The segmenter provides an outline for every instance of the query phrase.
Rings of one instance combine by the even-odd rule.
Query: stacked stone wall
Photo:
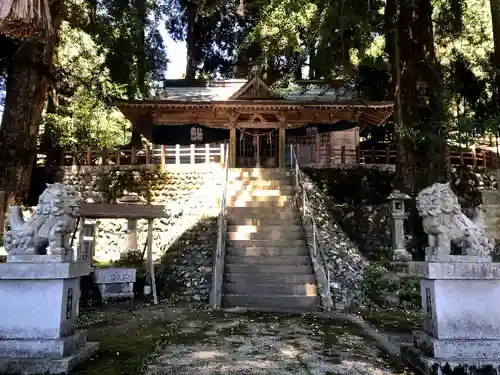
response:
[[[153,231],[153,251],[155,260],[158,260],[179,237],[205,217],[217,216],[219,209],[219,199],[223,174],[219,166],[183,166],[184,168],[171,168],[166,170],[166,182],[161,189],[153,191],[151,204],[156,204],[165,206],[166,217],[154,220]],[[127,219],[100,219],[91,221],[96,223],[96,246],[94,259],[99,262],[116,261],[127,248]],[[102,191],[102,176],[111,171],[111,168],[103,167],[64,167],[56,180],[75,186],[86,201],[92,201],[96,203],[108,201]],[[142,251],[146,243],[147,231],[147,220],[138,220],[137,226],[138,234],[138,250]],[[134,167],[120,167],[120,170],[156,169],[156,166],[136,166]],[[78,237],[74,241],[78,246]]]

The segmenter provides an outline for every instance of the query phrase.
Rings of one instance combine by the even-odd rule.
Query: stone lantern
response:
[[[391,201],[392,230],[393,258],[394,261],[408,261],[412,259],[411,254],[406,250],[405,241],[404,222],[408,215],[405,210],[405,201],[411,198],[406,194],[402,193],[398,190],[394,190],[387,199]]]

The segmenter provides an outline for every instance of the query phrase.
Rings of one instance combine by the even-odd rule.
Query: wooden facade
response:
[[[267,85],[260,77],[256,76],[246,82],[236,81],[223,81],[203,87],[183,87],[175,97],[176,90],[171,89],[172,94],[164,100],[140,101],[117,101],[116,104],[120,109],[146,137],[151,137],[152,127],[196,124],[202,126],[228,130],[229,152],[230,167],[262,166],[267,167],[285,167],[285,143],[292,142],[309,151],[301,151],[301,155],[315,154],[316,160],[322,152],[325,158],[331,148],[346,146],[355,147],[359,140],[359,125],[383,125],[393,112],[393,102],[368,103],[354,100],[339,100],[331,96],[308,97],[299,95],[279,98],[274,97]],[[293,137],[293,131],[305,126],[310,131]],[[346,123],[352,124],[348,130],[343,130],[341,125]],[[333,124],[339,124],[338,132]],[[326,128],[334,131],[323,132]]]

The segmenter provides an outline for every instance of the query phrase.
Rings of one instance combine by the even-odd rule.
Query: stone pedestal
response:
[[[116,268],[111,267],[107,268],[95,269],[93,273],[94,280],[100,291],[103,303],[106,303],[112,301],[128,301],[133,302],[134,298],[134,284],[136,280],[136,269],[132,268]]]
[[[500,374],[500,263],[490,263],[489,257],[461,256],[450,256],[451,262],[410,262],[409,269],[410,275],[420,277],[422,304],[425,314],[423,331],[414,332],[414,346],[402,348],[402,355],[405,360],[425,374],[474,374],[481,373]]]
[[[76,322],[80,293],[80,277],[90,273],[90,266],[85,262],[54,262],[54,256],[32,255],[8,256],[7,263],[0,264],[0,373],[27,374],[59,374],[69,372],[98,350],[98,344],[86,342],[86,331],[76,331]]]

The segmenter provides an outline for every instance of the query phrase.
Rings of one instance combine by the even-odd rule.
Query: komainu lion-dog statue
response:
[[[487,237],[484,229],[477,225],[464,214],[463,214],[457,197],[452,190],[449,183],[436,183],[431,186],[424,189],[419,193],[416,199],[417,208],[420,215],[423,219],[423,224],[424,230],[428,236],[429,247],[426,256],[432,256],[438,259],[447,259],[451,254],[451,243],[462,249],[462,255],[489,257],[494,247],[494,242]]]
[[[43,255],[48,254],[66,256],[73,251],[68,244],[71,234],[75,229],[82,199],[74,188],[60,183],[47,184],[47,187],[40,196],[36,210],[32,217],[25,221],[20,207],[14,206],[9,217],[10,230],[6,232],[4,239],[5,250],[10,255]]]

